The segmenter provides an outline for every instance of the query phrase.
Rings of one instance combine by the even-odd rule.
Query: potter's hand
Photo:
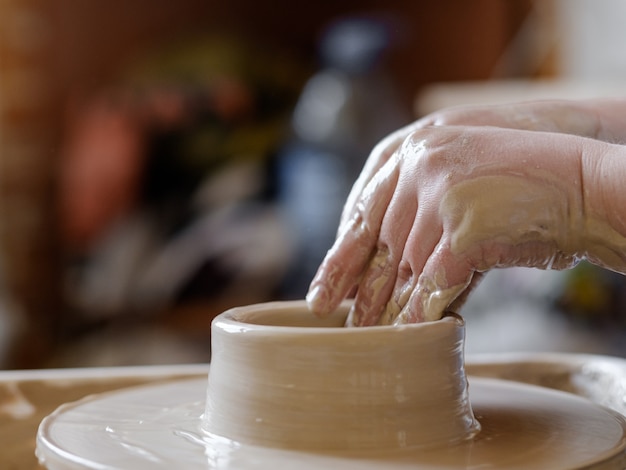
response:
[[[340,233],[364,187],[404,140],[413,132],[419,129],[432,126],[484,126],[545,132],[562,133],[592,138],[608,142],[626,142],[626,100],[614,99],[595,99],[591,100],[548,100],[502,105],[462,106],[445,109],[435,112],[397,131],[382,141],[372,152],[352,190],[345,205],[338,233]]]
[[[412,130],[406,138],[401,131],[393,135],[375,149],[347,202],[338,238],[313,279],[307,299],[312,310],[320,315],[329,314],[354,287],[358,288],[351,316],[354,324],[399,323],[438,319],[451,303],[462,301],[481,273],[496,267],[522,266],[561,269],[571,267],[584,256],[597,264],[622,272],[626,272],[626,196],[621,188],[626,174],[624,147],[573,135],[487,127],[444,126]]]

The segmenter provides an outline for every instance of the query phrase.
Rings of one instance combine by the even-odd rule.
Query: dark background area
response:
[[[382,66],[405,115],[414,116],[414,100],[422,88],[432,83],[505,78],[534,78],[555,76],[559,64],[550,53],[537,65],[527,66],[525,50],[517,48],[515,59],[502,69],[502,58],[534,9],[530,0],[423,1],[338,1],[296,2],[280,0],[274,2],[185,0],[174,2],[166,0],[83,1],[63,0],[12,0],[0,4],[0,248],[5,310],[9,311],[14,333],[7,333],[4,366],[10,368],[202,360],[204,356],[167,354],[182,345],[208,350],[208,328],[214,315],[234,305],[278,298],[284,294],[275,289],[245,292],[232,288],[227,295],[207,295],[213,291],[205,286],[223,282],[207,262],[196,278],[186,286],[187,291],[206,291],[206,297],[160,305],[155,315],[129,313],[126,306],[108,316],[90,320],[68,297],[68,260],[74,248],[63,242],[58,207],[60,154],[68,135],[68,117],[105,90],[122,85],[135,65],[178,42],[206,35],[234,38],[251,48],[247,59],[257,57],[256,67],[263,69],[263,60],[276,70],[280,64],[294,65],[290,84],[297,94],[320,66],[318,50],[323,29],[336,19],[357,16],[384,20],[392,36]],[[127,344],[139,345],[145,354],[124,353]],[[106,351],[93,360],[92,349]],[[158,359],[149,358],[152,351],[160,351]]]

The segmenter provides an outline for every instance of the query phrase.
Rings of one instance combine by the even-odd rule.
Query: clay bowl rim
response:
[[[227,310],[216,316],[212,322],[212,327],[231,334],[256,332],[278,334],[314,334],[341,335],[370,334],[375,332],[394,331],[419,328],[424,328],[444,323],[452,323],[464,328],[465,322],[463,317],[455,312],[445,311],[441,319],[432,321],[397,325],[376,325],[365,327],[345,327],[344,324],[353,301],[345,300],[338,306],[336,310],[326,317],[319,318],[309,310],[305,300],[279,300],[234,307]],[[298,315],[303,319],[302,324],[281,324],[265,323],[257,320],[266,317],[283,318]],[[339,322],[335,321],[338,316],[343,319]]]

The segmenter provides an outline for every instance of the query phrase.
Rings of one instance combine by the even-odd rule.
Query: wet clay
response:
[[[626,237],[588,207],[584,211],[572,201],[573,197],[563,185],[563,181],[554,181],[554,177],[539,170],[534,170],[531,178],[521,175],[485,175],[459,183],[448,191],[440,203],[440,212],[444,225],[450,233],[450,252],[461,259],[469,258],[475,271],[485,271],[495,267],[519,266],[526,265],[546,269],[565,269],[573,267],[579,260],[585,258],[595,263],[620,272],[626,272]],[[446,272],[441,274],[442,279],[429,279],[429,293],[423,297],[422,306],[426,318],[435,319],[466,286],[466,282],[446,288],[437,287],[450,285]]]
[[[233,309],[214,320],[212,331],[212,361],[206,402],[205,429],[210,433],[248,444],[293,449],[321,450],[338,449],[396,449],[452,444],[472,438],[480,430],[469,403],[463,362],[464,323],[459,316],[450,316],[432,324],[417,324],[394,327],[342,328],[349,310],[348,304],[323,319],[312,316],[302,302],[282,302]]]
[[[38,456],[53,469],[67,469],[78,462],[86,468],[119,467],[138,469],[179,467],[193,469],[331,468],[368,470],[379,469],[529,469],[625,468],[626,422],[622,415],[575,395],[514,382],[465,376],[463,353],[464,328],[461,317],[453,316],[422,324],[360,328],[342,328],[350,306],[345,304],[331,316],[320,319],[309,314],[304,302],[279,302],[232,309],[214,320],[213,359],[207,380],[197,380],[131,389],[66,405],[42,422],[38,435]]]
[[[514,247],[533,245],[540,250],[547,245],[550,250],[542,260],[540,251],[533,258],[533,266],[547,268],[562,268],[571,267],[583,253],[580,226],[569,226],[579,221],[570,212],[569,199],[563,189],[540,179],[536,181],[522,176],[483,176],[460,183],[446,194],[441,203],[440,213],[444,215],[444,224],[450,228],[450,248],[453,254],[463,254],[485,264],[476,266],[476,270],[484,270],[502,263],[500,250],[495,250],[497,246]],[[495,249],[484,250],[486,242]],[[480,256],[472,256],[476,250],[480,250]]]
[[[137,470],[183,468],[187,469],[260,470],[270,468],[296,468],[304,470],[327,468],[342,470],[451,470],[455,469],[508,470],[534,469],[567,470],[586,468],[600,470],[625,468],[624,441],[625,422],[621,416],[574,395],[514,382],[470,377],[470,391],[475,414],[482,424],[481,432],[472,439],[448,446],[424,448],[352,450],[298,450],[245,444],[207,434],[203,429],[202,414],[207,384],[206,379],[188,380],[148,387],[141,387],[93,397],[63,407],[42,422],[38,435],[38,454],[40,459],[50,470],[113,468],[130,468]]]

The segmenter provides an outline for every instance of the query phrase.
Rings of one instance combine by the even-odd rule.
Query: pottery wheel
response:
[[[251,470],[272,468],[307,469],[331,468],[340,470],[359,469],[529,469],[625,468],[626,422],[621,415],[576,395],[521,383],[470,376],[470,396],[474,412],[482,427],[481,433],[471,441],[451,447],[367,453],[351,453],[347,452],[317,453],[250,446],[206,435],[200,428],[206,395],[207,379],[194,379],[132,388],[94,396],[61,407],[41,423],[37,438],[37,453],[41,463],[52,470],[76,468],[152,469],[163,468]]]

